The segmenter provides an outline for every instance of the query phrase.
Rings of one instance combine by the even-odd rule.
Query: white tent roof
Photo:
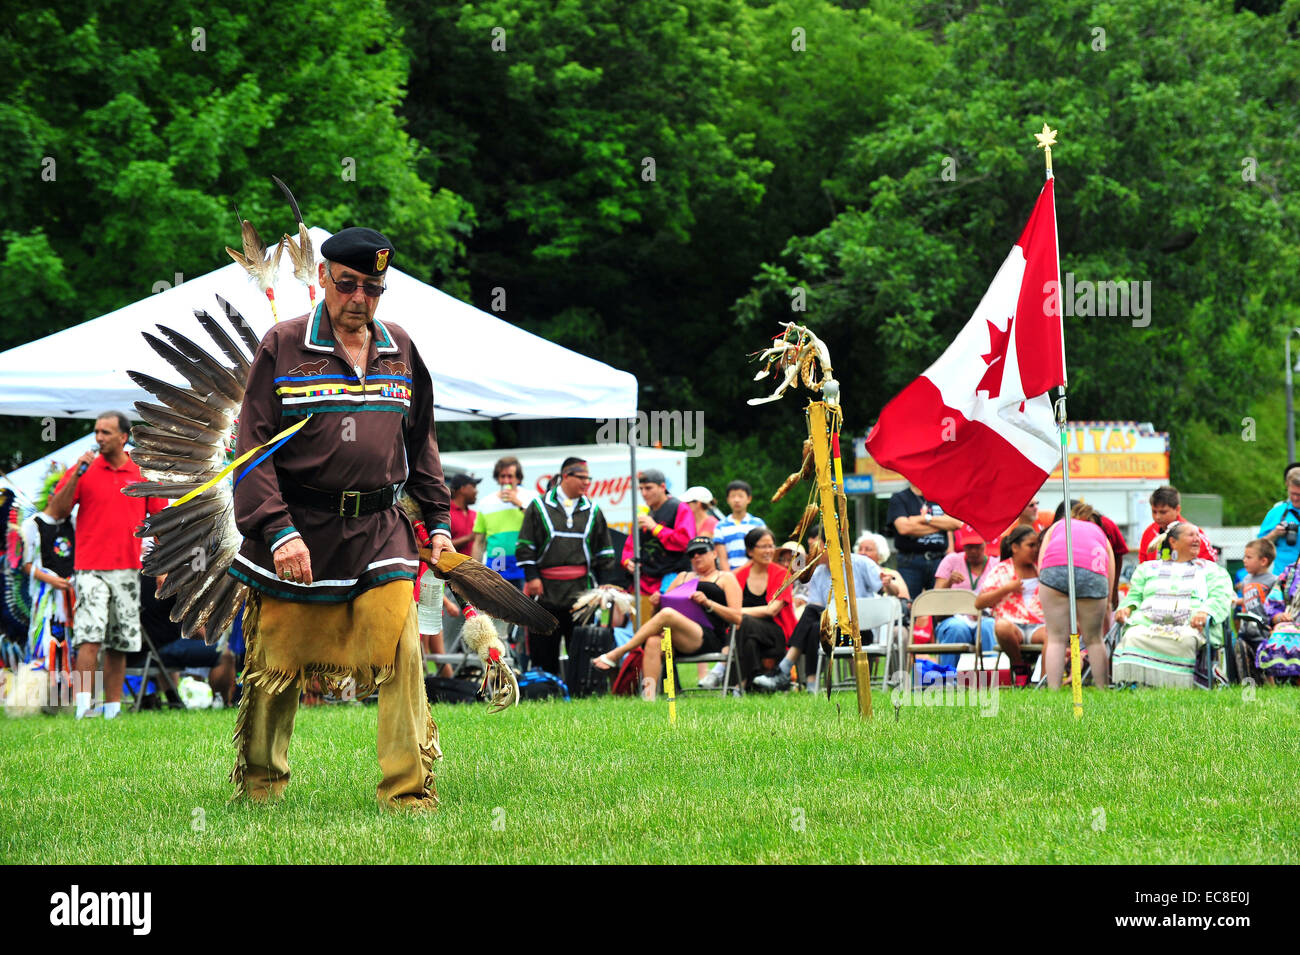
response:
[[[388,271],[388,288],[375,315],[382,321],[395,323],[409,332],[433,377],[438,421],[452,421],[479,418],[629,418],[637,413],[636,377],[526,332],[393,268]],[[180,377],[151,350],[140,334],[160,322],[206,346],[211,341],[191,313],[195,307],[221,317],[213,294],[220,294],[241,312],[259,334],[273,324],[269,304],[241,267],[233,262],[220,269],[152,295],[116,311],[0,354],[0,414],[23,416],[92,417],[108,409],[134,414],[134,401],[152,399],[125,375],[128,368],[173,382]],[[276,294],[281,319],[307,312],[307,289],[293,277],[288,255],[283,256]],[[311,232],[315,249],[331,234],[316,227]]]

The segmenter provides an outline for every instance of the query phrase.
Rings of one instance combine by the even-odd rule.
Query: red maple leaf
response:
[[[987,392],[989,399],[1000,396],[1002,376],[1006,355],[1009,345],[1014,316],[1011,316],[1005,330],[999,330],[993,322],[989,320],[990,347],[989,352],[980,356],[988,367],[976,388],[977,393],[982,390]]]

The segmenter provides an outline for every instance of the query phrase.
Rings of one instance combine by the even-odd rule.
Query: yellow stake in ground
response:
[[[668,707],[670,724],[675,724],[676,719],[675,696],[675,686],[672,637],[671,628],[666,627],[664,631],[663,646],[665,657],[665,669],[664,674],[665,690],[668,701]]]

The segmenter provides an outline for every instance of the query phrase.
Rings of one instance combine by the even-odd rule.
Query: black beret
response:
[[[321,244],[321,253],[324,258],[360,273],[375,275],[384,274],[391,263],[393,256],[392,244],[380,233],[372,229],[360,227],[351,227],[338,232]]]

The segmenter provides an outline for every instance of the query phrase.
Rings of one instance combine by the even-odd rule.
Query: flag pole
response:
[[[1080,638],[1078,630],[1074,573],[1070,485],[1066,423],[1066,386],[1064,382],[1059,386],[1055,412],[1060,443],[1064,504],[1064,526],[1066,537],[1068,598],[1070,622],[1070,678],[1073,712],[1076,719],[1083,718],[1082,704]],[[1044,123],[1042,132],[1035,134],[1039,147],[1045,150],[1045,175],[1048,180],[1053,178],[1051,147],[1055,144],[1057,132]],[[1063,314],[1062,291],[1059,270],[1059,237],[1053,236],[1057,243],[1056,256],[1056,300],[1059,308]],[[1063,322],[1062,325],[1061,345],[1063,377],[1065,368]]]

